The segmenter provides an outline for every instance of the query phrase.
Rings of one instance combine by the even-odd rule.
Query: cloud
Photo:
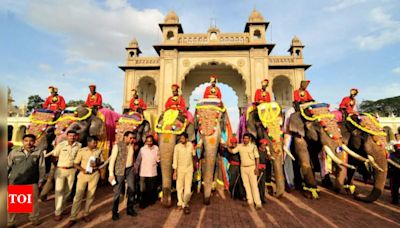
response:
[[[38,65],[38,67],[40,70],[47,71],[51,70],[53,68],[48,64],[42,63]]]
[[[16,12],[27,23],[37,28],[49,33],[61,36],[65,47],[65,54],[68,62],[83,60],[88,61],[116,61],[120,62],[124,61],[125,55],[124,49],[132,38],[136,37],[143,50],[148,52],[152,51],[151,45],[155,44],[155,39],[159,35],[160,31],[157,25],[163,20],[164,16],[158,9],[147,9],[139,10],[132,6],[126,0],[109,0],[103,3],[92,0],[64,0],[58,1],[47,0],[43,1],[28,1],[25,12]]]
[[[324,10],[332,12],[334,12],[348,8],[361,3],[363,3],[367,0],[336,0],[336,2],[335,4],[328,7],[324,8]]]
[[[395,67],[397,68],[392,69],[392,73],[396,74],[400,74],[400,67]]]
[[[400,21],[393,19],[391,14],[387,13],[381,8],[378,7],[371,10],[370,15],[372,21],[372,25],[371,27],[375,29],[369,33],[365,35],[356,37],[355,41],[356,41],[358,45],[361,49],[370,50],[376,50],[381,48],[385,46],[400,42]]]

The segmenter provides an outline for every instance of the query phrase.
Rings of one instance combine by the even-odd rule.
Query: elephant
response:
[[[333,114],[329,114],[329,105],[322,103],[307,103],[300,106],[300,110],[291,114],[286,131],[291,133],[293,140],[293,148],[298,159],[301,173],[303,177],[303,194],[308,198],[318,199],[319,195],[317,185],[312,167],[312,164],[316,165],[319,159],[318,156],[325,157],[325,154],[332,159],[336,173],[335,185],[334,186],[335,191],[339,191],[343,188],[347,169],[345,168],[355,169],[355,167],[344,162],[347,155],[343,151],[342,135]],[[320,154],[321,150],[325,152]],[[323,170],[321,166],[321,175]],[[329,175],[324,175],[325,177],[329,177]]]
[[[134,132],[134,133],[136,137],[139,148],[143,146],[147,135],[151,132],[151,129],[149,121],[145,119],[142,113],[138,112],[132,112],[126,115],[122,115],[119,119],[117,124],[116,125],[116,140],[117,142],[121,140],[124,133],[129,130],[130,131]]]
[[[259,108],[253,108],[253,106],[249,106],[248,115],[246,126],[248,132],[252,134],[258,141],[261,139],[268,139],[270,143],[269,144],[269,150],[273,159],[273,167],[275,176],[276,188],[276,197],[280,197],[284,194],[285,190],[285,184],[283,166],[283,139],[281,138],[282,132],[280,124],[281,120],[281,109],[278,103],[274,102],[266,103],[259,104]],[[288,156],[293,157],[290,151],[285,151]],[[266,116],[261,121],[260,114]]]
[[[214,174],[217,156],[217,154],[220,148],[220,143],[222,139],[222,132],[229,126],[226,126],[227,122],[226,117],[226,109],[222,105],[222,101],[213,101],[216,99],[203,99],[204,102],[197,104],[196,108],[195,119],[195,128],[198,133],[199,137],[199,147],[203,147],[201,165],[202,169],[203,191],[203,202],[205,205],[209,205]]]
[[[355,199],[365,202],[372,202],[377,200],[382,193],[385,185],[388,169],[388,162],[386,159],[387,151],[385,147],[386,141],[386,134],[383,130],[372,130],[365,126],[361,126],[361,122],[365,123],[370,119],[373,126],[377,121],[374,117],[368,114],[362,115],[353,114],[355,115],[350,115],[339,125],[342,133],[344,142],[348,145],[349,150],[349,163],[357,167],[357,166],[369,163],[373,167],[375,184],[369,195],[365,196],[358,193],[355,189],[353,182],[353,177],[355,170],[349,170],[345,184],[347,191],[353,195]]]
[[[183,113],[177,110],[169,109],[161,113],[158,123],[156,127],[156,131],[159,135],[158,137],[158,141],[160,152],[160,159],[162,178],[162,197],[161,202],[164,207],[171,207],[171,197],[172,175],[172,168],[173,156],[174,148],[178,140],[178,136],[185,131],[189,137],[189,141],[194,141],[195,139],[194,127],[183,114]],[[165,121],[164,117],[170,118],[168,117],[173,116],[172,121]]]
[[[97,116],[93,115],[90,109],[83,106],[78,106],[72,114],[67,112],[61,115],[59,123],[56,124],[56,131],[63,132],[56,135],[58,135],[56,139],[56,144],[66,139],[66,131],[73,130],[77,132],[79,136],[78,141],[82,143],[82,147],[86,146],[86,140],[87,136],[96,136],[100,139],[103,137],[105,129],[105,125],[103,120]],[[66,128],[64,128],[62,118],[64,118],[69,115],[72,117],[65,119],[70,119],[74,121]],[[60,128],[63,128],[61,131]]]

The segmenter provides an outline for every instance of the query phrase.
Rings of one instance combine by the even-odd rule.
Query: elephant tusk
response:
[[[397,163],[391,159],[386,159],[388,160],[388,164],[389,163],[395,167],[399,169],[400,169],[400,164]]]
[[[371,165],[375,168],[379,170],[381,172],[385,171],[375,162],[374,158],[370,155],[368,155],[368,160],[369,160]]]
[[[371,162],[367,159],[363,157],[351,150],[345,145],[342,145],[342,148],[351,156],[362,162],[367,163]]]
[[[283,148],[285,149],[283,149],[288,156],[294,161],[295,161],[295,159],[292,153],[285,147]]]
[[[324,145],[323,147],[328,156],[333,160],[331,161],[333,161],[339,165],[341,165],[347,168],[353,169],[357,169],[352,165],[348,164],[339,159],[332,151],[328,146]]]
[[[267,145],[266,149],[268,157],[272,160],[276,160],[275,159],[274,155],[273,157],[270,151],[270,149]]]

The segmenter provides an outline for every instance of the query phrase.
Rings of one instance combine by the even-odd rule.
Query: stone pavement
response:
[[[243,202],[222,196],[215,192],[212,198],[211,205],[205,207],[202,203],[202,195],[194,194],[191,204],[192,213],[188,216],[174,206],[167,209],[162,207],[160,202],[143,210],[137,209],[139,216],[135,217],[126,216],[126,201],[119,206],[123,210],[120,214],[120,220],[113,222],[111,218],[112,190],[110,186],[98,188],[91,212],[92,221],[88,224],[80,219],[75,227],[163,227],[310,227],[400,227],[400,207],[390,204],[390,192],[386,190],[379,200],[370,204],[356,201],[350,196],[342,194],[337,194],[330,190],[321,187],[321,199],[317,200],[306,199],[299,191],[285,194],[282,198],[278,199],[268,196],[268,202],[259,210],[242,206]],[[54,198],[50,197],[45,203],[40,203],[42,224],[38,227],[61,227],[67,223],[67,217],[60,222],[53,221]],[[17,222],[22,227],[29,227],[30,225],[26,215],[17,215]],[[365,191],[372,188],[357,181],[359,188]],[[70,210],[71,205],[67,205]]]

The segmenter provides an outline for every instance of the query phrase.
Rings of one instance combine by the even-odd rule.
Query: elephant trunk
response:
[[[176,142],[176,136],[172,134],[161,134],[159,140],[159,144],[161,160],[162,184],[162,193],[163,191],[162,204],[167,207],[171,206],[171,187],[172,171],[172,167],[174,147]]]
[[[273,154],[275,159],[273,161],[273,165],[275,177],[276,187],[276,197],[279,197],[283,195],[285,191],[285,183],[283,167],[283,154],[281,149],[282,147],[281,143],[277,144],[279,145],[273,145]]]
[[[373,189],[370,193],[369,195],[365,196],[356,194],[354,197],[356,199],[365,202],[373,202],[377,200],[382,193],[386,182],[388,166],[386,158],[386,153],[384,149],[376,145],[371,142],[367,142],[365,146],[366,148],[367,153],[369,151],[367,147],[372,147],[374,153],[370,155],[370,159],[373,156],[377,166],[373,166],[374,170],[374,179],[375,181]]]
[[[202,166],[203,174],[204,188],[203,186],[204,194],[204,202],[206,205],[210,203],[211,190],[212,186],[215,167],[216,157],[218,150],[220,137],[220,133],[216,131],[213,135],[204,137],[203,139],[204,145],[204,158]]]

